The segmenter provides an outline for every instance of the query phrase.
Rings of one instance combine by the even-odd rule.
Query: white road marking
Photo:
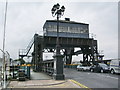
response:
[[[104,74],[94,73],[87,73],[88,75],[91,74],[95,74],[100,76],[105,77],[116,79],[119,79],[117,77],[113,77],[105,74],[103,75]]]
[[[118,79],[119,78],[108,76],[106,76],[114,79]]]
[[[86,73],[89,74],[91,73]]]
[[[108,75],[98,74],[97,75],[110,78],[117,79],[119,79],[117,77],[113,77]]]

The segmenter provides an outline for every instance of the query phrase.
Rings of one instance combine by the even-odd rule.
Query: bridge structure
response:
[[[98,57],[97,40],[94,40],[94,38],[89,38],[89,24],[80,23],[67,20],[60,20],[59,23],[59,38],[60,52],[62,52],[62,56],[61,62],[65,61],[63,62],[66,64],[71,64],[73,55],[77,55],[82,54],[83,56],[83,63],[85,64],[89,64],[91,61],[93,64]],[[43,60],[43,54],[45,51],[50,52],[56,53],[56,42],[57,38],[56,27],[57,23],[56,20],[46,20],[45,25],[44,23],[43,29],[44,35],[42,36],[38,34],[35,34],[32,40],[26,49],[22,50],[19,50],[19,57],[22,58],[28,55],[29,52],[32,46],[34,45],[34,49],[32,55],[32,59],[33,69],[36,71],[46,71],[45,68],[46,67],[48,66],[53,69],[52,70],[54,73],[54,68],[56,68],[55,64],[54,59],[52,60],[48,60],[48,62]],[[75,48],[79,48],[79,50],[75,51]],[[58,68],[62,71],[63,68]]]

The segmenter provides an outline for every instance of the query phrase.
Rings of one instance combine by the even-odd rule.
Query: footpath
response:
[[[21,81],[11,81],[9,84],[7,88],[12,88],[10,89],[15,88],[82,88],[72,80],[69,79],[65,80],[57,80],[51,79],[53,78],[48,75],[44,73],[39,72],[35,72],[31,71],[31,80]]]

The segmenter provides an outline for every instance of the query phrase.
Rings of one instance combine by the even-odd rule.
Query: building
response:
[[[75,37],[80,38],[89,38],[89,24],[82,23],[73,21],[69,21],[71,20],[69,18],[65,18],[65,20],[59,20],[59,37],[73,37],[77,38]],[[43,27],[44,36],[57,36],[57,21],[55,20],[46,20],[46,21]]]

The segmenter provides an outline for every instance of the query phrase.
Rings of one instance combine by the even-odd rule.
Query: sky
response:
[[[64,20],[64,18],[70,18],[71,21],[82,22],[80,23],[85,23],[89,24],[89,32],[94,34],[95,35],[94,39],[98,41],[98,51],[102,52],[105,56],[104,59],[113,59],[118,58],[118,2],[81,2],[81,0],[66,2],[62,1],[60,2],[57,0],[56,2],[55,0],[53,1],[48,0],[48,2],[45,0],[45,2],[39,1],[41,2],[34,2],[34,0],[30,2],[9,2],[9,0],[8,1],[7,16],[7,20],[5,34],[5,51],[8,51],[10,54],[11,58],[15,59],[18,58],[18,53],[19,49],[25,49],[36,32],[37,33],[41,35],[43,34],[43,30],[42,28],[46,20],[52,20],[56,19],[56,17],[52,17],[51,10],[54,4],[58,3],[62,6],[63,5],[65,6],[65,10],[64,15],[59,19]],[[4,18],[5,6],[5,2],[0,2],[0,49],[4,48],[3,47],[3,35],[4,27],[3,29],[4,23]],[[80,58],[79,56],[74,56],[74,58],[72,59],[76,60]],[[45,56],[43,57],[49,58],[49,55]],[[0,52],[0,58],[2,55],[0,50]]]

